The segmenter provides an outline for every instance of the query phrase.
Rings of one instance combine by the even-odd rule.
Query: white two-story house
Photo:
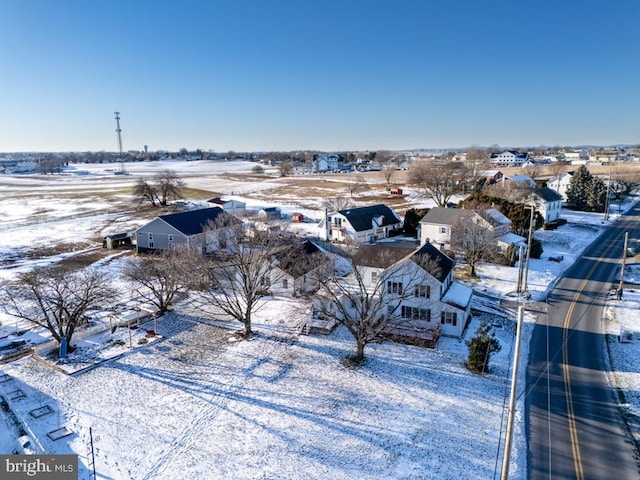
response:
[[[344,308],[337,308],[326,305],[327,297],[314,297],[314,311],[333,312],[339,323],[343,314],[356,316],[356,303],[365,288],[371,302],[378,302],[377,314],[379,318],[378,327],[381,335],[396,339],[422,338],[426,334],[440,334],[460,339],[470,319],[471,289],[453,280],[453,260],[429,243],[416,249],[395,246],[391,244],[361,245],[353,260],[357,272],[351,274],[340,281],[352,285],[354,294],[346,294],[340,298]],[[343,286],[341,291],[349,291]]]
[[[524,202],[530,205],[534,205],[536,210],[543,218],[545,223],[551,222],[560,218],[563,198],[558,192],[547,187],[543,187],[534,190],[527,198]]]
[[[550,188],[558,193],[563,197],[563,201],[567,201],[567,190],[570,184],[573,177],[573,172],[567,172],[552,178],[547,182],[547,187]]]
[[[337,242],[371,243],[384,238],[402,230],[403,223],[398,214],[389,207],[383,204],[347,209],[329,213],[325,217],[319,224],[320,236],[326,240]]]

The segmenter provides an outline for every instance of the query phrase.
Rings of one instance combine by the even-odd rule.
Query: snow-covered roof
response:
[[[509,225],[513,222],[510,219],[496,209],[494,208],[489,208],[478,213],[493,226],[504,225]]]
[[[505,244],[508,245],[512,244],[517,245],[521,243],[526,243],[526,239],[525,238],[514,233],[511,232],[500,236],[497,241]]]
[[[445,294],[442,300],[446,303],[453,305],[462,309],[466,309],[470,304],[473,291],[471,288],[464,285],[458,282],[453,282]]]

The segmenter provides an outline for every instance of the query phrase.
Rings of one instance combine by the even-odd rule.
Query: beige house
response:
[[[494,208],[476,211],[470,211],[466,209],[447,208],[435,207],[430,210],[420,221],[418,225],[420,244],[430,243],[441,250],[452,250],[451,234],[456,224],[464,215],[472,215],[473,221],[491,231],[495,237],[498,249],[503,252],[511,245],[517,246],[526,244],[526,239],[511,232],[511,220]]]

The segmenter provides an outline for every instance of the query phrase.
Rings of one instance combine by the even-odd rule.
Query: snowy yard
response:
[[[144,344],[137,341],[156,326],[151,322],[134,332],[130,349],[128,330],[121,328],[114,334],[126,344],[106,349],[109,331],[81,339],[87,367],[99,359],[103,362],[69,376],[29,357],[0,366],[0,385],[17,416],[32,433],[41,452],[77,453],[83,466],[81,479],[89,479],[87,442],[92,428],[98,478],[124,479],[197,478],[359,479],[491,479],[500,470],[515,326],[512,318],[490,317],[503,349],[493,356],[491,375],[475,376],[464,368],[467,352],[465,343],[442,337],[436,351],[386,342],[367,346],[368,363],[360,369],[344,368],[339,361],[354,349],[353,339],[341,328],[329,336],[301,336],[291,328],[309,313],[310,301],[273,298],[255,316],[254,329],[259,333],[249,341],[236,342],[232,334],[240,325],[206,317],[193,296],[177,305],[175,311],[158,319],[157,337]],[[29,226],[0,229],[2,278],[9,278],[34,266],[59,261],[66,253],[25,259],[23,251],[48,244],[79,242],[140,224],[139,218],[97,213],[87,221],[67,220],[47,223],[46,229]],[[545,248],[541,259],[530,259],[528,287],[534,301],[542,299],[555,280],[596,237],[602,226],[602,215],[562,211],[570,223],[556,230],[534,232]],[[632,412],[640,412],[640,377],[636,369],[640,339],[640,287],[637,293],[627,289],[623,300],[613,302],[607,313],[606,331],[617,336],[621,327],[632,332],[628,343],[610,343],[616,377]],[[480,293],[476,304],[493,310],[497,297],[513,297],[518,269],[484,264],[478,267],[479,281],[472,286]],[[41,343],[47,335],[0,315],[0,347],[21,339],[33,344]],[[518,408],[510,479],[526,479],[526,453],[521,399]],[[256,206],[256,200],[240,193],[258,190],[256,183],[231,184],[222,178],[192,177],[196,187],[209,183],[212,189],[234,188],[237,198]],[[95,166],[87,166],[90,174],[69,178],[67,188],[106,187],[125,180],[114,176],[105,181]],[[0,452],[11,452],[18,431],[6,413],[0,423]],[[22,177],[13,185],[0,185],[0,197],[10,198],[26,184],[42,187],[41,183]],[[49,202],[53,216],[79,212],[63,198]],[[97,263],[120,279],[121,258],[117,253]],[[526,362],[526,342],[535,316],[527,314],[521,362]],[[162,166],[142,164],[128,168],[134,176]],[[65,426],[71,435],[53,441],[46,435]],[[169,167],[195,172],[197,162]],[[480,320],[475,317],[465,337],[472,336]],[[28,203],[23,219],[38,210]],[[640,272],[629,267],[626,281]],[[548,257],[563,255],[563,262],[551,262]],[[314,223],[297,226],[311,233]],[[14,211],[10,220],[18,223],[22,218]],[[283,212],[294,209],[284,200]],[[98,211],[106,205],[96,202]]]
[[[261,313],[256,328],[258,335],[249,342],[230,342],[231,331],[237,326],[197,317],[199,310],[185,303],[179,310],[160,319],[158,329],[163,339],[83,373],[68,377],[28,357],[4,366],[2,370],[12,379],[0,384],[5,391],[21,390],[26,396],[11,403],[31,425],[45,451],[72,451],[85,456],[89,425],[96,437],[96,465],[103,478],[177,478],[228,478],[477,478],[491,478],[498,449],[513,329],[497,329],[504,350],[495,357],[495,373],[481,378],[464,369],[465,352],[455,340],[445,339],[437,351],[387,343],[370,346],[367,367],[355,370],[342,367],[339,360],[353,349],[353,342],[343,330],[328,337],[287,335],[281,320],[293,321],[307,311],[304,302],[273,299]],[[75,434],[55,442],[46,438],[46,433],[64,424]],[[38,420],[30,417],[28,412],[44,405],[50,405],[57,413]]]

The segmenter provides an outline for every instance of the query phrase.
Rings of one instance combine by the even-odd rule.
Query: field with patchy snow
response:
[[[284,478],[492,479],[501,462],[513,338],[513,318],[493,320],[503,349],[492,358],[493,372],[481,378],[465,370],[466,345],[453,339],[441,339],[437,351],[386,343],[367,346],[368,364],[357,370],[342,367],[340,360],[354,348],[351,338],[342,329],[329,336],[302,336],[292,329],[302,315],[309,315],[309,301],[272,298],[255,317],[256,338],[236,343],[230,333],[239,326],[205,316],[192,297],[158,321],[159,340],[105,354],[106,362],[69,376],[28,357],[1,367],[0,388],[6,393],[21,391],[24,396],[9,402],[29,428],[44,452],[77,452],[84,467],[81,478],[88,478],[86,443],[90,426],[94,433],[97,476],[111,479],[172,478]],[[0,199],[12,212],[0,227],[0,278],[14,278],[18,272],[84,252],[119,280],[121,265],[119,256],[103,252],[97,242],[107,233],[133,229],[147,221],[149,214],[126,208],[133,200],[124,193],[137,178],[170,167],[183,174],[190,188],[240,199],[252,207],[280,205],[285,213],[302,210],[306,217],[318,218],[322,198],[336,193],[309,175],[307,197],[284,186],[276,176],[259,181],[241,176],[253,166],[244,162],[161,162],[127,165],[130,176],[112,176],[104,165],[79,166],[64,176],[0,177]],[[529,290],[537,301],[600,231],[602,215],[562,211],[569,224],[557,230],[535,232],[545,248],[542,258],[530,260]],[[481,279],[472,285],[479,293],[477,307],[498,310],[496,299],[513,293],[518,269],[484,264],[477,269]],[[0,315],[0,345],[20,338],[36,344],[43,341],[45,334]],[[526,451],[519,405],[510,479],[526,478]],[[2,416],[7,435],[0,436],[0,452],[10,452],[17,432],[9,416]],[[65,425],[73,434],[53,442],[45,434]],[[98,349],[107,337],[104,333],[82,339]],[[431,206],[409,192],[404,202],[418,207]],[[29,412],[50,405],[52,413],[36,420]],[[297,225],[303,232],[313,234],[314,223]],[[526,316],[525,339],[535,318]],[[628,400],[640,409],[640,402],[630,391]],[[625,297],[625,308],[634,309],[631,295]],[[548,261],[550,256],[564,255],[562,263]],[[467,339],[480,321],[476,318],[467,333]],[[378,184],[379,191],[368,195],[384,195],[384,184]],[[68,245],[65,252],[52,248],[60,244]]]

